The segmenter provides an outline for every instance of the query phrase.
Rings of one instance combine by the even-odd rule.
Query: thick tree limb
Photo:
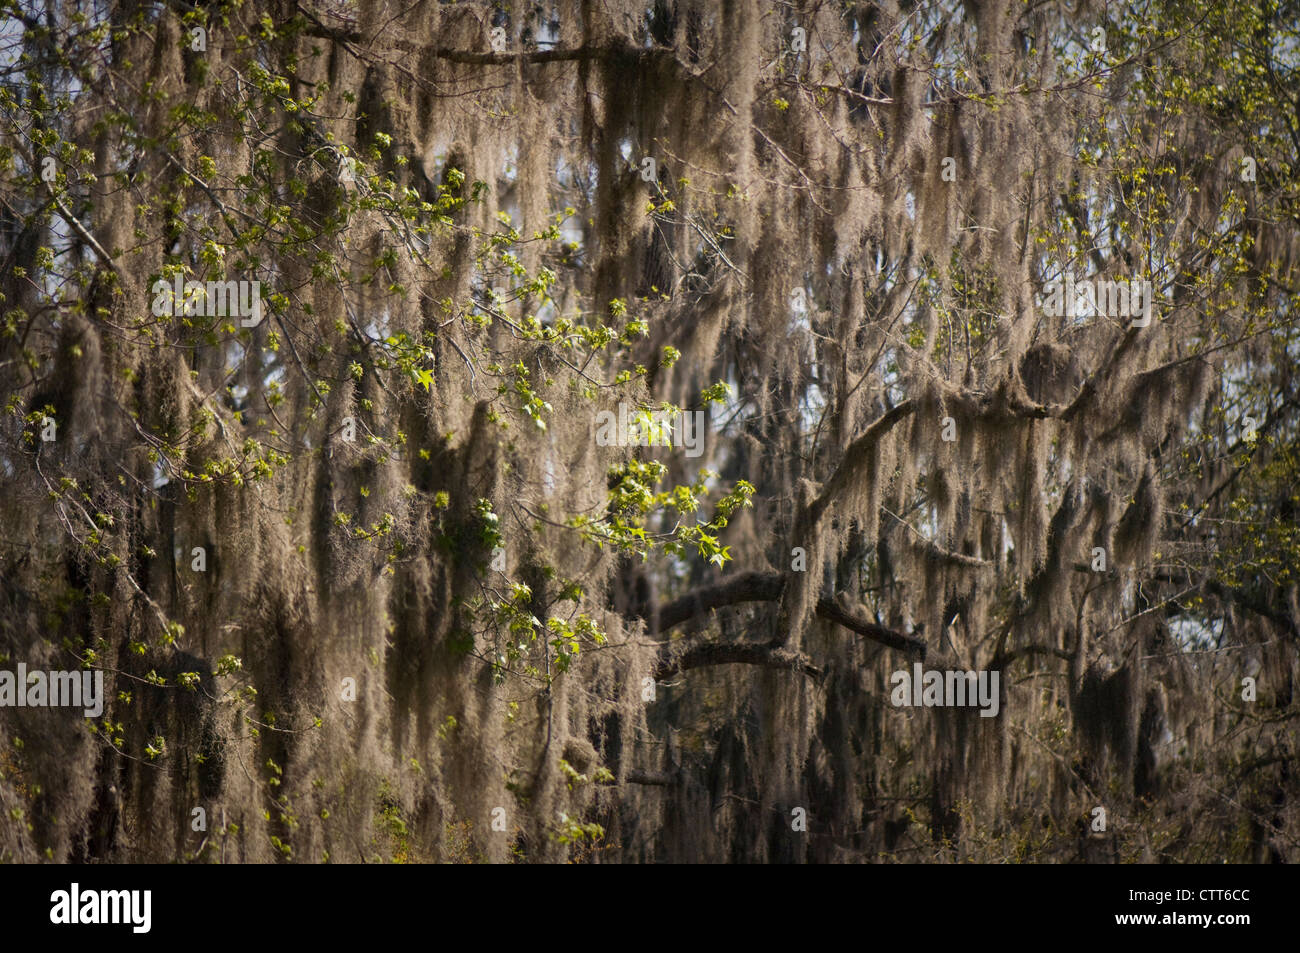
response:
[[[812,665],[805,654],[783,648],[777,643],[732,643],[698,642],[682,650],[667,646],[657,663],[654,673],[655,680],[661,680],[690,669],[725,664],[748,664],[766,667],[798,670],[819,681],[824,677],[822,670]]]
[[[644,58],[655,55],[675,56],[673,48],[659,46],[641,47],[628,42],[613,41],[602,45],[588,44],[570,48],[524,49],[497,52],[468,50],[445,47],[428,47],[408,39],[399,33],[385,33],[383,47],[409,53],[419,53],[452,62],[470,65],[509,65],[521,62],[532,63],[577,62],[611,58]],[[339,18],[347,26],[333,26],[326,23],[315,13],[299,4],[298,9],[311,23],[301,31],[306,35],[337,42],[349,47],[364,45],[368,38],[355,20]]]
[[[629,771],[625,778],[626,783],[653,786],[672,786],[680,782],[682,776],[680,771],[667,772]]]
[[[469,65],[510,65],[520,62],[533,63],[576,62],[656,52],[652,49],[642,50],[629,46],[590,46],[504,52],[477,51],[447,48],[429,48],[401,38],[387,41],[386,46],[404,53],[420,53],[451,62]],[[306,35],[354,46],[364,43],[362,32],[338,29],[318,24],[303,31]]]
[[[754,571],[731,575],[718,585],[696,589],[661,607],[658,614],[659,625],[655,632],[663,632],[696,616],[705,614],[715,609],[746,602],[763,601],[775,601],[779,599],[785,585],[785,578],[780,573],[766,573]]]
[[[836,496],[840,494],[858,475],[867,462],[875,455],[880,439],[900,421],[915,410],[915,402],[908,399],[884,414],[849,444],[837,468],[825,485],[820,495],[810,504],[806,513],[805,526],[814,527],[824,512]]]
[[[916,410],[916,401],[906,400],[885,413],[849,444],[836,470],[825,484],[820,494],[810,503],[804,516],[804,525],[810,528],[816,525],[825,511],[837,496],[856,479],[864,466],[877,452],[880,440],[901,420]],[[1044,405],[1028,400],[1007,386],[988,395],[966,390],[955,392],[953,399],[968,405],[971,411],[981,414],[1010,414],[1014,416],[1030,418],[1064,417],[1071,411],[1071,405]]]
[[[787,579],[782,573],[766,573],[754,571],[734,575],[718,585],[693,590],[659,609],[657,633],[661,633],[692,618],[720,608],[747,602],[771,602],[780,599]],[[844,627],[868,639],[924,660],[926,653],[926,644],[921,638],[901,633],[877,624],[826,597],[817,602],[816,615]]]
[[[919,637],[898,632],[878,625],[862,616],[843,607],[832,600],[824,597],[817,602],[816,614],[820,617],[849,629],[870,640],[900,651],[924,661],[927,653],[927,647],[925,641]]]

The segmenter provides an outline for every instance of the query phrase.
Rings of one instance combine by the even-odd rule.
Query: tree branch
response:
[[[431,48],[390,33],[383,36],[385,47],[408,53],[418,53],[453,62],[470,65],[508,65],[519,63],[580,62],[607,58],[642,57],[653,55],[676,55],[672,48],[660,46],[640,47],[628,42],[613,42],[603,45],[583,45],[579,47],[504,51],[478,51],[440,47]],[[333,41],[352,48],[365,43],[368,39],[352,20],[345,20],[351,27],[333,26],[326,23],[315,13],[299,3],[297,8],[311,24],[302,30],[304,35]]]
[[[778,600],[785,586],[785,579],[781,574],[752,571],[733,575],[714,586],[698,588],[659,608],[657,633],[661,633],[698,615],[702,615],[719,608],[746,602]]]
[[[654,670],[655,680],[662,680],[689,669],[725,664],[746,664],[798,670],[818,681],[824,677],[822,670],[812,665],[805,654],[783,648],[777,643],[732,643],[698,642],[681,650],[671,645],[665,648]]]
[[[747,602],[773,602],[779,600],[786,585],[786,578],[783,574],[752,571],[735,575],[714,586],[702,587],[684,595],[659,609],[657,633],[661,633],[692,618],[720,608]],[[870,640],[924,660],[927,646],[923,639],[883,627],[828,598],[822,598],[817,602],[816,615],[842,626]],[[702,662],[698,664],[720,664],[716,662]]]
[[[671,786],[680,783],[682,777],[681,770],[671,772],[628,771],[625,777],[626,783],[650,786]]]
[[[835,497],[843,491],[866,463],[875,454],[880,439],[900,421],[915,410],[915,401],[907,400],[894,407],[869,426],[866,431],[850,443],[834,473],[826,483],[822,492],[809,506],[806,513],[805,526],[813,527]]]
[[[927,646],[924,640],[916,636],[904,634],[879,625],[841,606],[829,598],[823,597],[817,602],[816,613],[819,617],[842,626],[870,640],[913,656],[922,662],[926,658]]]

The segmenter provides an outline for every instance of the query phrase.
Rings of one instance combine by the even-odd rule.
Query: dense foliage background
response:
[[[199,861],[1293,861],[1300,857],[1296,758],[1300,449],[1296,291],[1300,214],[1300,8],[1293,2],[606,0],[527,2],[3,0],[0,31],[0,668],[102,670],[110,697],[101,718],[61,709],[0,708],[0,861]],[[1001,672],[1000,709],[895,707],[890,675],[924,666]],[[707,414],[702,447],[618,446],[597,438],[599,414]],[[1066,279],[1151,282],[1150,323],[1091,306],[1056,315],[1044,300]],[[169,299],[177,282],[258,282],[255,317]]]

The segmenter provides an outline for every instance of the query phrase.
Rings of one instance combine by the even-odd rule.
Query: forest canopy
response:
[[[243,0],[0,0],[0,671],[83,673],[103,681],[102,710],[0,701],[0,862],[936,862],[1279,862],[1300,860],[1296,765],[1300,620],[1300,322],[1294,312],[1300,247],[1300,4],[1287,0],[831,2],[827,0]]]

